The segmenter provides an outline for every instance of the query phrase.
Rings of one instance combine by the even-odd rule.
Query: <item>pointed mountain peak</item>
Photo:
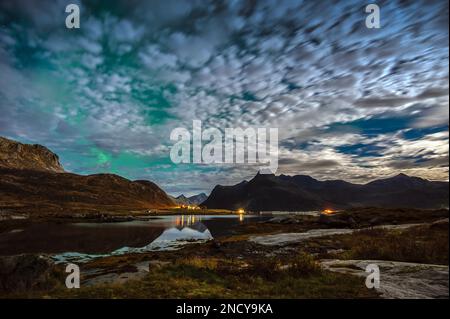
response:
[[[255,175],[254,179],[257,178],[268,178],[275,177],[275,174],[272,173],[268,174],[261,173],[259,170],[258,173]]]

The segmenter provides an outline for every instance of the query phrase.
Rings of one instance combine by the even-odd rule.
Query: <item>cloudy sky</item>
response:
[[[111,172],[133,179],[151,179],[171,194],[209,192],[217,184],[234,184],[255,174],[259,167],[244,165],[223,165],[173,164],[170,159],[170,131],[176,127],[192,128],[192,119],[202,120],[204,127],[273,127],[279,129],[280,151],[278,174],[307,174],[319,179],[343,179],[360,183],[401,172],[435,180],[448,180],[449,124],[449,76],[448,1],[376,1],[381,10],[381,29],[365,28],[365,1],[280,1],[240,0],[218,1],[194,0],[124,1],[38,1],[0,0],[0,135],[24,142],[44,144],[58,154],[67,171],[84,174]],[[65,28],[65,5],[76,2],[81,8],[81,29]]]

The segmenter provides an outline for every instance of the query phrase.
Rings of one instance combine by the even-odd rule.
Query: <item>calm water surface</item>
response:
[[[232,234],[234,229],[241,224],[257,222],[269,219],[270,215],[261,216],[245,215],[175,215],[153,217],[149,220],[112,223],[75,223],[69,224],[47,223],[38,223],[32,224],[22,229],[16,229],[7,233],[0,234],[0,255],[8,255],[26,253],[44,253],[53,255],[57,261],[77,260],[81,261],[90,259],[94,257],[120,254],[132,252],[139,252],[177,249],[184,245],[194,242],[208,241],[215,237]]]

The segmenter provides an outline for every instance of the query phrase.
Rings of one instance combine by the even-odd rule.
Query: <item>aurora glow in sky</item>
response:
[[[66,170],[82,174],[113,172],[132,179],[150,179],[172,194],[208,192],[217,184],[233,184],[252,177],[259,168],[251,165],[223,165],[173,164],[169,158],[170,132],[176,126],[192,127],[192,119],[201,120],[206,127],[278,127],[280,139],[279,174],[307,174],[319,179],[343,179],[355,182],[363,182],[401,172],[436,180],[448,180],[449,64],[448,1],[375,1],[381,7],[381,29],[368,29],[364,26],[366,1],[205,1],[162,0],[158,1],[36,1],[0,0],[0,135],[24,142],[43,144],[58,154]],[[70,3],[79,3],[81,11],[81,29],[65,28],[65,6]]]

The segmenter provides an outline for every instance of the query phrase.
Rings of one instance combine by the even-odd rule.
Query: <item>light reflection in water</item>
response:
[[[190,226],[203,220],[202,216],[194,215],[190,215],[184,216],[186,215],[180,215],[182,216],[177,216],[175,219],[175,226],[180,227],[185,227]]]
[[[209,220],[208,216],[205,217],[200,215],[180,215],[175,218],[174,222],[175,226],[181,228],[188,227],[195,224],[203,221],[204,220]],[[238,218],[240,223],[244,222],[245,218],[245,214],[238,214]],[[226,216],[222,218],[229,217],[236,218],[233,216]]]

